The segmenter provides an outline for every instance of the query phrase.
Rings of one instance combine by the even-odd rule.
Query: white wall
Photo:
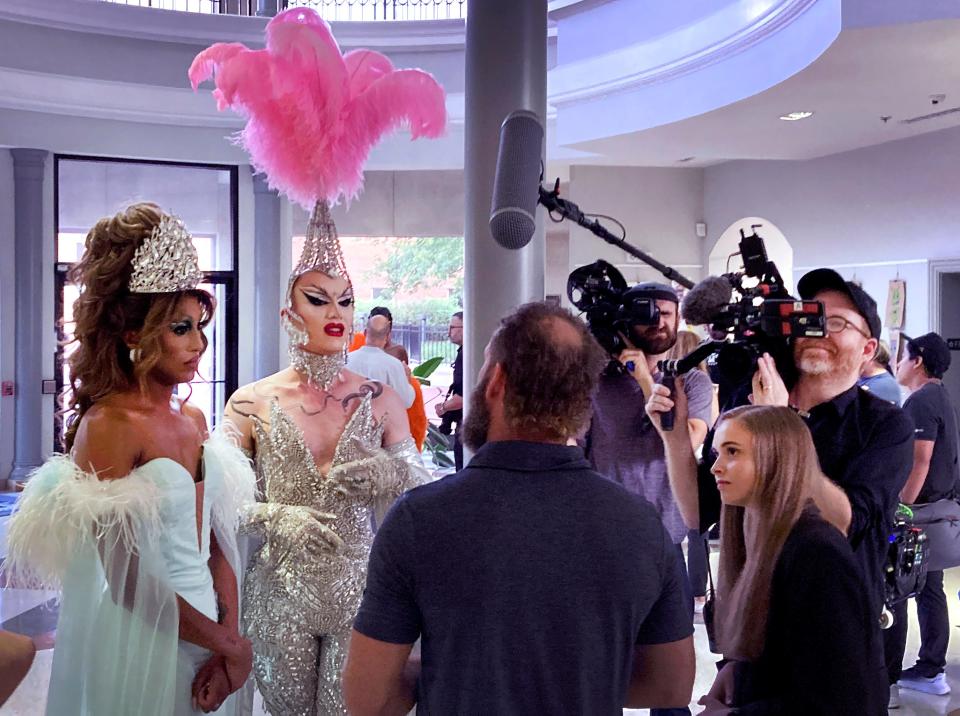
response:
[[[695,224],[703,220],[702,205],[704,173],[702,169],[575,166],[571,168],[568,197],[578,204],[582,211],[609,215],[619,220],[627,230],[627,241],[659,261],[675,268],[692,280],[697,280],[702,276],[703,252],[702,240],[695,235]],[[568,270],[601,258],[617,266],[628,282],[647,280],[665,281],[661,273],[641,263],[634,263],[622,249],[608,244],[581,227],[570,225]],[[601,220],[615,236],[619,231],[611,221]]]
[[[816,266],[832,266],[848,277],[859,279],[884,311],[888,281],[898,276],[907,281],[907,332],[914,334],[930,330],[927,258],[960,258],[960,202],[956,201],[960,183],[960,167],[955,160],[960,153],[960,128],[802,162],[760,161],[733,162],[705,169],[704,212],[708,226],[707,254],[724,228],[742,216],[762,215],[775,223],[794,247],[794,276]]]
[[[339,234],[346,236],[462,236],[464,232],[464,176],[462,170],[433,170],[429,171],[365,171],[364,189],[359,197],[349,204],[341,204],[334,208],[333,214]],[[294,234],[303,234],[309,218],[308,212],[301,207],[294,205],[292,217]]]
[[[15,267],[14,244],[14,189],[12,156],[8,150],[0,148],[0,252],[4,258],[0,262],[0,381],[13,381],[15,376],[14,326],[15,322],[15,290],[14,281]],[[14,397],[0,397],[0,485],[8,478],[14,457]]]

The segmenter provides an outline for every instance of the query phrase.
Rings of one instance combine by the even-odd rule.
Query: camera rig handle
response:
[[[658,369],[665,376],[675,377],[687,373],[716,352],[728,344],[724,341],[718,341],[710,340],[702,343],[688,355],[678,359],[662,360],[658,362]]]
[[[662,360],[658,362],[658,368],[662,375],[660,383],[669,389],[671,396],[675,395],[676,387],[676,377],[687,373],[712,354],[720,350],[726,343],[722,341],[705,341],[689,354],[679,359]],[[674,429],[675,419],[675,411],[672,409],[661,414],[661,426],[663,430],[670,431]]]
[[[541,185],[539,189],[539,203],[545,207],[549,213],[558,215],[563,219],[567,219],[573,221],[608,243],[618,247],[662,273],[668,279],[674,281],[688,289],[693,288],[695,284],[673,268],[658,261],[649,255],[608,231],[598,220],[587,218],[575,203],[559,198],[559,179],[557,179],[552,191],[548,191]]]

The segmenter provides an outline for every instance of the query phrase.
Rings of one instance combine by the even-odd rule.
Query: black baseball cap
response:
[[[675,290],[667,284],[655,282],[642,282],[628,289],[625,295],[631,297],[638,296],[655,299],[666,300],[679,304],[679,299]]]
[[[935,332],[931,332],[915,338],[911,338],[905,334],[901,334],[906,341],[909,354],[911,358],[921,357],[923,361],[923,365],[931,376],[940,379],[949,368],[951,363],[951,354],[948,344],[940,335]]]
[[[820,292],[826,290],[833,290],[847,295],[856,307],[858,312],[867,322],[871,336],[878,340],[881,335],[881,324],[875,300],[858,284],[844,279],[841,275],[832,269],[826,268],[819,268],[805,274],[798,282],[797,289],[801,299],[806,300],[811,300]]]

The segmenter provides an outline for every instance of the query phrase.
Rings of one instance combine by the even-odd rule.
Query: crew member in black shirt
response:
[[[455,460],[455,466],[458,471],[463,468],[463,447],[460,435],[460,426],[463,420],[463,376],[462,355],[463,333],[463,311],[458,311],[452,315],[448,330],[448,335],[451,342],[459,347],[453,365],[453,380],[444,401],[436,406],[437,416],[442,418],[440,429],[442,433],[449,435],[453,429],[454,433],[453,445]]]
[[[798,376],[792,388],[788,390],[769,355],[761,357],[753,382],[753,404],[789,405],[799,412],[810,429],[822,469],[832,482],[826,481],[815,501],[824,518],[841,529],[847,536],[870,593],[871,608],[878,622],[883,604],[883,574],[889,536],[901,489],[905,485],[913,459],[913,423],[899,408],[857,387],[861,366],[874,356],[881,330],[875,302],[859,285],[846,281],[833,270],[824,268],[805,273],[797,285],[801,298],[823,302],[827,325],[827,337],[795,339],[793,350]],[[697,464],[684,430],[686,405],[681,391],[677,391],[676,407],[664,387],[658,385],[647,406],[654,413],[677,407],[676,428],[665,436],[669,475],[678,502],[699,512],[701,532],[717,521],[720,501],[710,470],[712,435],[708,435],[702,464]]]
[[[957,496],[960,471],[958,466],[957,421],[949,394],[941,379],[949,367],[951,358],[949,347],[941,336],[932,332],[914,339],[907,338],[906,353],[897,365],[897,381],[911,392],[903,407],[915,424],[914,458],[912,471],[901,494],[901,501],[907,504],[930,503]],[[928,571],[924,588],[916,598],[921,637],[921,645],[916,665],[902,672],[898,680],[901,687],[942,695],[951,692],[945,673],[950,626],[942,570]],[[902,665],[907,633],[906,603],[902,602],[894,611],[895,618],[890,637],[895,647],[888,656],[888,668],[893,679],[897,676]]]

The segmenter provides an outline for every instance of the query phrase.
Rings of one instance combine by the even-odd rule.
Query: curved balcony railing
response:
[[[315,9],[327,21],[411,21],[465,19],[467,11],[467,0],[101,0],[117,4],[208,14],[219,14],[268,17],[290,7],[309,7]]]

